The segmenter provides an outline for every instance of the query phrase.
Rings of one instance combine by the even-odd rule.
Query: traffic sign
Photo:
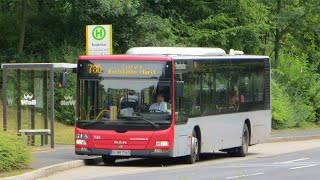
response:
[[[87,25],[86,28],[86,54],[89,55],[112,55],[112,25]]]

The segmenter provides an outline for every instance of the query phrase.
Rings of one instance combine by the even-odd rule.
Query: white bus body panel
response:
[[[193,130],[196,126],[199,126],[201,133],[201,153],[212,152],[241,146],[243,126],[247,118],[250,121],[251,127],[249,127],[251,130],[250,144],[253,145],[264,141],[269,135],[271,131],[271,110],[259,110],[261,111],[242,112],[230,114],[215,115],[192,118],[190,118],[186,124],[176,125],[175,128],[174,156],[174,157],[188,155],[190,154],[191,135]]]
[[[175,125],[174,138],[174,149],[173,156],[175,157],[189,155],[191,150],[191,138],[189,138],[190,131],[187,127],[187,124],[182,124],[184,125]]]

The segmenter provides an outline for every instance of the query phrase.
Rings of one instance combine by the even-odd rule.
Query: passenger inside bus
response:
[[[229,109],[236,110],[238,109],[239,101],[239,93],[238,88],[237,86],[233,86],[233,93],[232,91],[231,96],[229,100]]]
[[[220,84],[218,90],[217,88],[215,95],[216,93],[216,103],[215,103],[217,111],[220,112],[224,111],[225,109],[226,111],[226,103],[227,89],[226,91],[225,86],[224,84]]]
[[[129,90],[127,94],[125,96],[121,97],[120,102],[120,108],[121,110],[124,109],[134,112],[134,111],[138,111],[139,100],[139,96],[135,95],[133,90]]]
[[[232,95],[229,101],[229,109],[237,111],[239,111],[239,109],[240,103],[244,103],[244,95],[240,94],[239,93],[238,87],[236,86],[234,86],[233,89],[233,93],[230,95]]]

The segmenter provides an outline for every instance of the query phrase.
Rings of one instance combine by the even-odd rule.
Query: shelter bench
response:
[[[27,144],[33,146],[35,145],[35,143],[31,137],[37,135],[41,135],[41,146],[45,145],[44,144],[44,136],[47,136],[51,134],[51,133],[50,129],[21,129],[17,132],[22,133],[24,133],[27,137]]]

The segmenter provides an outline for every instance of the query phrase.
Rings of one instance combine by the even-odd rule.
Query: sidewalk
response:
[[[56,145],[56,149],[42,152],[34,152],[33,155],[33,161],[31,165],[31,168],[36,169],[44,167],[58,164],[70,161],[77,160],[92,159],[96,157],[86,156],[81,156],[75,155],[74,150],[74,145]],[[283,141],[296,140],[300,140],[314,138],[320,138],[320,129],[312,129],[310,130],[296,130],[280,131],[272,132],[269,139],[266,141],[269,142]]]
[[[91,158],[87,156],[81,156],[75,155],[74,149],[74,145],[56,145],[56,148],[54,149],[49,149],[46,151],[33,152],[33,160],[31,166],[32,169],[35,169],[42,168],[42,167],[54,165],[66,162],[76,160],[81,160]]]
[[[272,132],[269,138],[268,140],[267,138],[267,142],[287,141],[300,140],[302,140],[314,138],[320,138],[320,129],[312,129],[308,130],[284,130],[276,131]]]

